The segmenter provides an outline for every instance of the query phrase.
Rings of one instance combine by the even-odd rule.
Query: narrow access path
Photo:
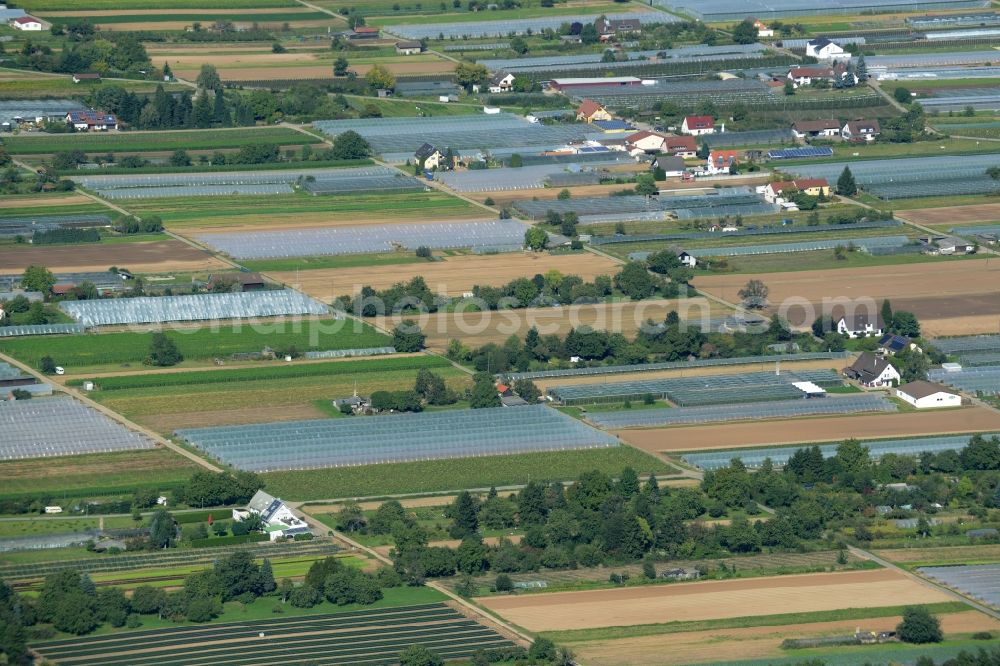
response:
[[[858,557],[872,561],[884,567],[895,571],[927,587],[935,589],[948,595],[959,601],[963,602],[975,609],[996,619],[1000,619],[1000,612],[973,600],[945,586],[916,574],[868,551],[849,545],[848,550]]]
[[[163,446],[213,472],[219,472],[224,471],[208,461],[167,439],[157,433],[130,420],[118,413],[96,402],[80,391],[72,387],[59,385],[60,390],[124,426],[145,436]],[[0,353],[0,360],[4,361],[19,368],[26,373],[36,378],[40,383],[51,384],[50,379],[29,366],[5,354]]]

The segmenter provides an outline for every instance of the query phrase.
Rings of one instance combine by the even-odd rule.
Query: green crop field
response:
[[[30,12],[61,11],[94,10],[163,9],[204,9],[292,7],[301,6],[294,0],[23,0],[17,4]]]
[[[319,321],[282,322],[257,325],[237,324],[220,328],[182,329],[168,331],[167,336],[175,342],[188,365],[218,357],[225,359],[235,352],[259,352],[266,346],[280,351],[293,347],[300,351],[372,348],[391,345],[391,338],[356,320],[340,319]],[[0,352],[7,353],[37,368],[42,357],[50,356],[71,375],[100,370],[114,370],[123,365],[140,365],[148,354],[153,333],[115,333],[17,338],[0,338]]]
[[[124,13],[111,16],[98,16],[93,18],[93,22],[101,24],[134,23],[148,22],[152,24],[149,29],[156,29],[156,22],[190,21],[195,22],[210,23],[219,21],[244,22],[281,22],[315,20],[336,20],[328,14],[314,11],[300,12],[255,13],[251,11],[236,14],[190,13],[181,11],[177,13],[159,14],[132,14]],[[59,20],[58,17],[49,17],[53,20]]]
[[[135,214],[157,214],[172,229],[210,229],[224,231],[227,225],[252,225],[280,229],[283,221],[300,225],[306,220],[318,224],[339,219],[350,219],[354,216],[374,218],[388,222],[408,219],[414,220],[461,218],[480,219],[493,216],[483,209],[439,191],[433,190],[428,192],[416,192],[350,195],[346,196],[312,196],[304,193],[270,196],[203,197],[135,200],[127,203],[128,209]]]
[[[592,4],[576,4],[572,6],[540,7],[541,6],[503,10],[493,10],[485,13],[477,12],[438,13],[429,15],[421,15],[400,17],[392,12],[387,12],[388,15],[373,17],[365,22],[369,25],[390,25],[402,23],[412,25],[446,23],[474,22],[488,20],[506,20],[558,16],[574,17],[587,14],[598,15],[623,11],[621,6],[609,3],[594,3]],[[365,3],[357,3],[359,7],[363,7]],[[350,6],[350,1],[342,5]]]
[[[39,75],[34,78],[29,78],[0,81],[0,99],[8,100],[15,99],[30,99],[46,97],[81,97],[103,84],[97,83],[92,84],[88,83],[75,84],[69,76],[51,76]],[[105,83],[121,86],[132,92],[139,93],[153,93],[157,86],[162,84],[168,92],[175,92],[185,89],[180,84],[151,81],[137,81],[116,80]],[[8,137],[5,141],[10,141],[14,137]]]
[[[71,518],[55,517],[37,517],[15,520],[0,520],[0,538],[18,538],[77,532],[92,531],[98,531],[100,520],[96,517],[75,517]],[[112,517],[104,519],[104,529],[113,529],[134,528],[135,524],[130,517]]]
[[[0,461],[0,478],[4,479],[0,491],[0,498],[51,496],[54,500],[129,494],[138,488],[154,488],[164,491],[185,481],[196,471],[202,468],[195,463],[167,449],[154,449],[55,457],[48,457],[43,460],[37,459]]]
[[[39,134],[15,136],[4,138],[4,146],[9,153],[17,155],[28,154],[45,154],[77,149],[87,152],[124,151],[128,152],[161,151],[180,149],[204,150],[226,148],[237,148],[250,143],[257,145],[296,145],[322,143],[319,138],[289,128],[275,127],[252,129],[247,128],[169,131],[94,133],[80,133],[56,135]]]
[[[249,261],[241,260],[240,265],[252,271],[263,272],[276,272],[318,269],[326,269],[421,263],[428,261],[410,252],[399,252],[376,254],[339,255],[300,257],[254,260]]]
[[[587,471],[598,469],[616,477],[626,467],[631,466],[643,475],[653,472],[659,475],[673,475],[679,470],[650,455],[627,446],[555,452],[540,452],[509,455],[373,465],[315,470],[276,472],[263,474],[268,492],[290,500],[303,501],[349,497],[375,497],[395,494],[439,492],[453,490],[526,484],[529,480],[570,480]]]

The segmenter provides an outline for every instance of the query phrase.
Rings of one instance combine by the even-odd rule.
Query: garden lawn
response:
[[[372,465],[314,470],[263,473],[268,493],[290,500],[305,501],[351,497],[378,497],[397,494],[441,492],[452,490],[522,485],[531,480],[571,480],[584,472],[596,469],[617,477],[625,467],[633,467],[643,476],[651,472],[661,475],[675,474],[677,469],[647,454],[627,446],[609,448],[548,452]],[[470,453],[475,444],[470,441]]]

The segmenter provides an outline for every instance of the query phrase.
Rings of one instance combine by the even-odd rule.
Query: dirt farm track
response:
[[[838,609],[941,602],[952,600],[946,594],[891,570],[880,569],[854,572],[843,572],[686,583],[653,586],[477,599],[480,603],[510,621],[531,631],[551,631],[659,623],[787,613],[800,613]]]
[[[983,407],[971,407],[932,413],[898,413],[833,417],[804,418],[792,420],[633,430],[624,430],[614,433],[631,445],[652,453],[731,448],[845,440],[863,433],[866,439],[957,433],[968,433],[1000,431],[1000,413]]]
[[[195,248],[173,239],[160,241],[111,244],[62,245],[56,246],[21,247],[13,251],[0,252],[0,272],[21,272],[31,265],[44,265],[55,273],[82,272],[102,272],[113,266],[126,267],[134,272],[193,271],[227,268],[228,265]]]

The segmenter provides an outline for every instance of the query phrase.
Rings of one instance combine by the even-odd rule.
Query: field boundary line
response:
[[[149,438],[159,445],[166,447],[205,468],[213,472],[220,472],[224,470],[160,435],[128,419],[122,415],[93,400],[74,388],[62,385],[58,385],[59,390],[69,395],[89,407],[94,409],[122,425]],[[34,377],[42,383],[52,385],[50,380],[29,366],[1,352],[0,359],[19,368]]]
[[[929,588],[938,590],[968,605],[972,608],[996,619],[1000,619],[1000,612],[992,609],[968,597],[949,588],[901,567],[890,561],[878,556],[873,553],[848,544],[848,551],[858,557],[872,561],[886,568],[897,572]]]

